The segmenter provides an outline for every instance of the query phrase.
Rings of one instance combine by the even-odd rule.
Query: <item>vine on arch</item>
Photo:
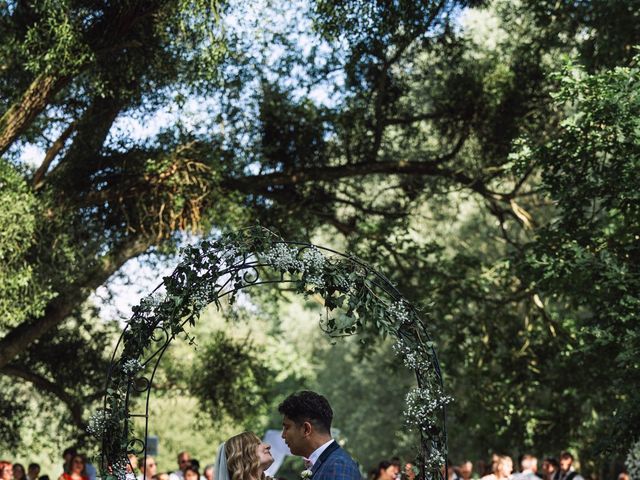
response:
[[[408,424],[419,431],[421,440],[419,462],[422,478],[441,478],[441,466],[446,462],[446,431],[444,423],[445,405],[451,400],[443,392],[442,379],[436,355],[425,325],[416,309],[405,300],[387,279],[357,258],[305,243],[287,242],[267,229],[256,227],[224,236],[214,241],[205,240],[198,246],[190,246],[183,250],[181,262],[152,294],[142,299],[124,330],[113,358],[106,391],[104,407],[91,417],[89,431],[102,441],[102,475],[124,480],[128,453],[146,454],[146,440],[131,438],[131,416],[147,417],[149,397],[155,371],[159,360],[173,338],[186,331],[188,325],[193,326],[204,308],[213,303],[219,308],[224,298],[233,302],[240,291],[251,286],[268,283],[291,283],[297,292],[305,296],[316,296],[322,299],[327,314],[319,323],[326,334],[333,337],[363,333],[388,335],[396,338],[394,349],[407,367],[415,371],[418,386],[407,395],[405,415]],[[131,397],[147,393],[145,414],[133,414],[128,410]],[[121,351],[119,359],[115,359],[117,351]]]

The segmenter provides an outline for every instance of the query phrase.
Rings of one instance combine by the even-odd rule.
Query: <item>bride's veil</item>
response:
[[[230,480],[229,474],[227,466],[227,461],[225,451],[225,443],[223,442],[218,449],[215,464],[215,473],[214,478],[217,480]]]

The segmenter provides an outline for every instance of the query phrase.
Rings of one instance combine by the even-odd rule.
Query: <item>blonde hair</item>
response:
[[[260,461],[257,452],[257,447],[261,442],[260,438],[252,432],[244,432],[228,439],[225,443],[225,452],[228,470],[232,480],[264,480],[269,479],[263,474],[259,476]]]

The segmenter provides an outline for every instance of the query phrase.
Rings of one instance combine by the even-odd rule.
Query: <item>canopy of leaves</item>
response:
[[[570,446],[585,454],[601,447],[627,448],[638,433],[637,323],[638,283],[638,76],[634,45],[640,44],[639,1],[346,2],[316,1],[213,4],[208,1],[106,2],[0,2],[0,138],[1,258],[6,267],[0,271],[0,366],[26,365],[21,355],[83,306],[89,296],[128,260],[144,253],[171,253],[184,231],[223,232],[257,221],[277,229],[283,236],[300,240],[315,237],[376,263],[410,299],[427,310],[454,403],[450,439],[452,456],[482,457],[492,450],[551,452]],[[139,130],[169,116],[161,127]],[[35,165],[24,159],[36,147]]]

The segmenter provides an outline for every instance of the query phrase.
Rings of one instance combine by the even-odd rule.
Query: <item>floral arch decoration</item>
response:
[[[447,449],[445,406],[451,399],[444,394],[442,377],[436,353],[425,324],[419,313],[382,274],[353,256],[311,244],[287,241],[263,227],[254,227],[225,235],[214,241],[204,240],[200,245],[184,248],[179,266],[150,295],[142,299],[123,331],[115,348],[108,373],[103,407],[93,414],[89,422],[89,432],[101,441],[101,477],[124,480],[129,453],[146,456],[147,444],[149,400],[155,373],[161,358],[173,339],[195,323],[203,309],[213,303],[219,309],[223,300],[233,301],[240,291],[262,284],[289,283],[303,296],[313,295],[321,297],[328,315],[319,322],[326,335],[335,337],[356,334],[366,329],[397,338],[393,349],[406,366],[415,371],[417,386],[406,397],[405,418],[409,427],[419,430],[420,442],[417,462],[420,479],[443,479],[443,467],[446,463]],[[144,438],[135,438],[132,427],[134,417],[144,417]],[[141,412],[130,412],[130,400],[140,396],[146,409]]]

